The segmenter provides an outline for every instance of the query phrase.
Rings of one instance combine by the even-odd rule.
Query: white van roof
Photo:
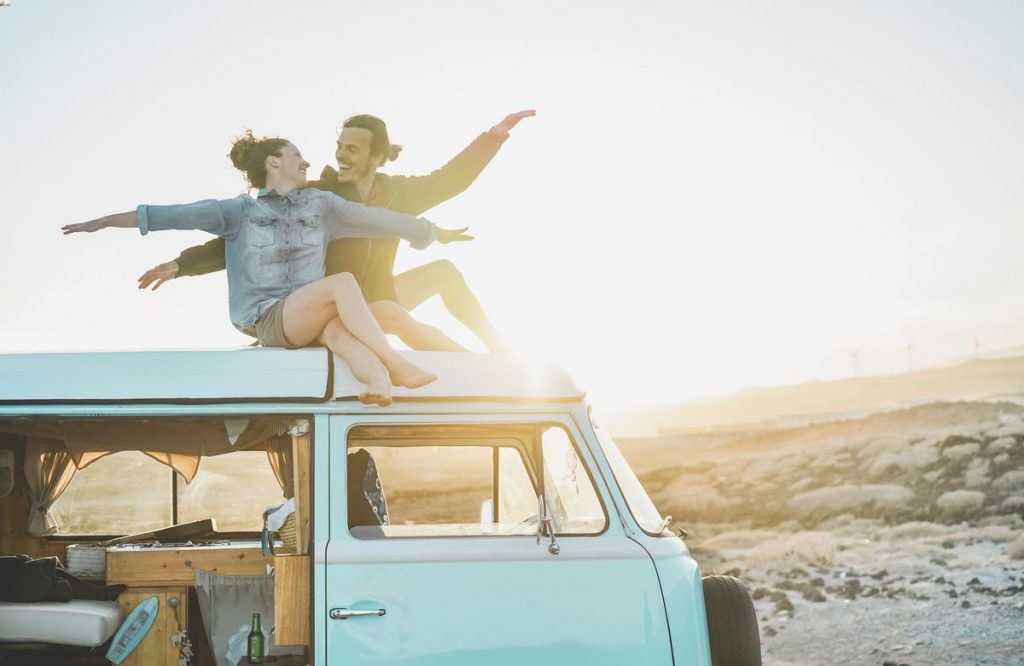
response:
[[[362,389],[345,364],[322,348],[295,350],[244,348],[233,350],[0,354],[0,403],[135,402],[327,401],[353,399]],[[516,357],[501,355],[430,352],[405,352],[408,359],[439,376],[438,382],[416,389],[394,388],[394,395],[398,400],[489,399],[579,399],[584,394],[563,371],[551,365],[534,367]]]

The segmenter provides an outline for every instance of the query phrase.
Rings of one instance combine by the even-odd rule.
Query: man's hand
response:
[[[138,289],[145,289],[152,285],[152,291],[157,290],[162,284],[175,278],[179,270],[179,265],[174,261],[169,261],[158,265],[150,269],[138,278]]]
[[[519,122],[525,118],[536,116],[535,110],[523,110],[506,116],[501,122],[492,127],[489,131],[501,137],[507,137],[509,133]]]
[[[453,242],[460,242],[473,240],[474,237],[465,233],[469,229],[467,227],[451,230],[438,227],[436,233],[436,241],[442,244],[447,244]]]

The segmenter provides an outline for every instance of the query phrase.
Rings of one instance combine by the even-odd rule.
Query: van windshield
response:
[[[598,437],[600,444],[618,485],[624,495],[630,511],[642,529],[651,535],[660,535],[664,530],[666,523],[612,438],[590,412],[591,423]]]

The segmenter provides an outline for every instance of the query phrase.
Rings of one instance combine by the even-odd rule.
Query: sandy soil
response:
[[[730,573],[741,578],[752,592],[760,623],[765,664],[1024,664],[1024,408],[1010,403],[958,403],[933,404],[861,418],[793,428],[625,441],[622,447],[659,506],[689,532],[688,544],[706,573]]]

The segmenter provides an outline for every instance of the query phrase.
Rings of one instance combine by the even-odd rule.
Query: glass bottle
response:
[[[264,637],[261,628],[261,619],[259,613],[254,613],[252,619],[251,630],[248,637],[248,662],[251,664],[260,664],[264,663]]]

